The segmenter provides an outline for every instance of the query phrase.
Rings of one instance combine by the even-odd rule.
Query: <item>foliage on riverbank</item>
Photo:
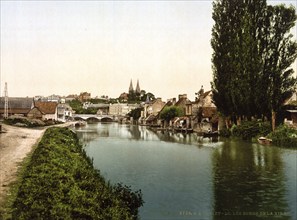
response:
[[[269,122],[253,121],[245,121],[238,125],[233,125],[231,129],[231,134],[234,136],[242,138],[244,140],[248,140],[258,136],[264,136],[268,135],[271,131],[271,126]]]
[[[130,188],[120,184],[113,186],[106,182],[100,174],[98,170],[94,169],[92,162],[86,155],[78,141],[77,135],[67,128],[49,128],[46,132],[32,156],[31,161],[24,172],[17,196],[13,206],[12,218],[15,219],[137,219],[138,209],[143,203],[141,191],[132,192]]]
[[[19,116],[11,116],[4,120],[4,124],[5,123],[9,125],[14,125],[22,127],[36,127],[45,126],[45,123],[43,121],[36,119],[30,119],[25,117]]]
[[[29,127],[27,128],[39,127],[48,126],[57,124],[61,124],[62,122],[50,120],[46,120],[44,121],[37,119],[32,119],[25,117],[21,116],[17,116],[13,115],[14,116],[9,116],[8,118],[4,120],[4,124],[5,122],[6,124],[20,127]]]
[[[272,131],[271,126],[269,122],[255,121],[244,121],[239,125],[235,125],[235,124],[230,128],[232,129],[223,128],[225,129],[220,130],[220,136],[227,137],[233,136],[242,138],[244,140],[248,140],[254,138],[258,136],[265,136],[269,134]]]
[[[220,130],[220,136],[226,137],[230,137],[230,136],[242,138],[244,140],[251,140],[252,138],[256,138],[262,136],[272,139],[272,143],[275,145],[283,147],[297,147],[297,130],[293,128],[291,128],[285,125],[280,125],[273,133],[271,126],[269,122],[253,121],[246,121],[241,123],[241,125],[233,125],[230,129],[226,129]]]
[[[274,145],[292,148],[297,148],[297,130],[296,130],[285,125],[280,125],[282,126],[277,127],[277,129],[269,134],[268,137],[271,138]]]

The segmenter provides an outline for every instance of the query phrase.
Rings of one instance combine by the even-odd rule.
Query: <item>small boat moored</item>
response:
[[[268,145],[272,143],[272,140],[265,137],[259,137],[258,139],[258,143],[265,145]]]

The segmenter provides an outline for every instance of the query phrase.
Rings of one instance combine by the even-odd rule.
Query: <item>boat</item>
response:
[[[272,140],[265,137],[259,137],[258,139],[258,143],[265,145],[268,145],[272,143]]]
[[[214,131],[212,132],[203,132],[203,137],[217,137],[219,135],[218,132],[219,131]]]

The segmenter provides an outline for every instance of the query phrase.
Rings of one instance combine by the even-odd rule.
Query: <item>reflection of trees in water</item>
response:
[[[284,172],[284,166],[281,157],[281,151],[277,148],[262,146],[256,144],[252,146],[250,143],[228,141],[224,143],[223,147],[215,150],[212,157],[213,167],[214,201],[214,213],[217,213],[213,219],[231,219],[233,214],[232,213],[238,212],[237,216],[241,219],[258,219],[255,215],[240,216],[241,214],[249,212],[259,213],[262,212],[284,212],[288,211],[288,205],[286,201],[286,194]],[[231,215],[223,216],[226,213]]]
[[[179,133],[167,131],[158,131],[152,130],[151,132],[157,137],[158,137],[159,140],[167,142],[172,142],[176,143],[187,144],[191,145],[192,144],[197,143],[197,135],[193,133],[186,134],[184,133]]]
[[[134,125],[130,125],[128,128],[128,130],[130,134],[132,139],[140,140],[142,136],[139,128],[141,127]]]
[[[83,130],[76,130],[76,132],[79,138],[83,143],[87,143],[96,139],[100,137],[109,137],[109,130],[107,129],[94,130],[94,129],[89,130],[85,129],[86,130],[81,129]]]

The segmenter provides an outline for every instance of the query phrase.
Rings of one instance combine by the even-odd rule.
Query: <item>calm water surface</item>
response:
[[[95,167],[100,169],[102,175],[113,183],[121,182],[132,187],[135,191],[141,188],[145,204],[140,210],[140,219],[292,219],[296,219],[297,196],[296,187],[296,172],[297,151],[269,146],[262,146],[258,144],[232,140],[214,140],[207,138],[203,139],[195,134],[186,135],[155,132],[144,127],[121,125],[116,123],[100,124],[90,124],[83,128],[77,129],[77,133],[84,144],[88,155],[93,158]]]

